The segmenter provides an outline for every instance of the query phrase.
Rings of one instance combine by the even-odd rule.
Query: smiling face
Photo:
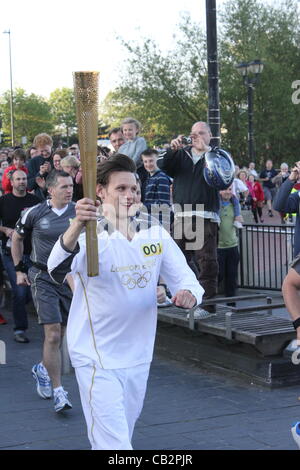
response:
[[[130,209],[136,200],[137,184],[136,179],[134,174],[130,172],[121,171],[111,173],[108,184],[105,186],[97,185],[97,196],[101,198],[103,208],[103,212],[106,217],[115,219],[124,219],[130,216]]]
[[[155,154],[151,154],[153,155],[147,156],[142,155],[142,159],[145,169],[151,174],[155,173],[158,168],[157,165],[157,158]]]
[[[36,151],[37,149],[38,155],[39,155],[46,159],[50,157],[51,155],[52,149],[51,145],[40,145],[39,147],[38,145]]]
[[[61,160],[61,156],[58,154],[54,154],[53,159],[53,163],[54,167],[56,170],[60,170],[62,169],[60,164]]]
[[[17,168],[15,169],[19,169],[23,167],[24,167],[25,163],[25,160],[19,157],[14,157],[13,160],[13,165]]]
[[[135,139],[136,136],[138,132],[138,128],[137,127],[134,123],[129,123],[131,124],[124,124],[122,127],[122,131],[125,139],[130,141]]]
[[[219,191],[220,194],[222,199],[225,201],[229,201],[233,194],[232,191],[232,186],[230,186],[230,187],[224,190]]]

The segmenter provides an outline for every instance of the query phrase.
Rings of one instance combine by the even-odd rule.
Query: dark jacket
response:
[[[276,194],[275,198],[273,202],[273,207],[276,211],[280,212],[289,213],[296,213],[296,220],[294,238],[294,257],[300,253],[300,228],[299,205],[299,191],[291,193],[291,191],[296,181],[291,181],[290,179],[286,179],[284,183],[280,186]]]
[[[37,156],[25,162],[28,169],[27,182],[27,187],[29,191],[34,190],[34,194],[42,200],[46,198],[47,191],[43,191],[38,185],[35,180],[39,174],[40,166],[49,161],[53,169],[52,156],[46,159],[41,156]],[[48,174],[43,174],[42,178],[46,179]]]
[[[196,210],[196,204],[203,204],[205,211],[219,212],[219,197],[218,190],[213,188],[206,183],[203,172],[204,166],[204,158],[200,158],[200,160],[194,165],[191,152],[191,146],[175,151],[169,150],[157,160],[158,167],[164,171],[168,175],[173,178],[173,202],[180,205],[191,204],[192,206],[190,210]]]

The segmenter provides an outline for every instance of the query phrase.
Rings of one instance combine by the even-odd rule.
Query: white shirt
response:
[[[239,200],[239,196],[241,192],[245,192],[248,191],[248,187],[238,178],[234,178],[234,180],[232,184],[232,192]]]
[[[256,177],[258,177],[258,174],[256,170],[254,169],[249,169],[248,167],[248,171],[250,175],[251,174],[255,176]]]
[[[67,333],[68,346],[72,365],[78,367],[93,363],[105,369],[112,369],[132,367],[139,364],[151,362],[153,353],[157,319],[157,309],[156,290],[159,274],[163,277],[173,295],[180,289],[190,290],[197,299],[197,304],[201,303],[204,291],[186,262],[184,255],[170,236],[161,226],[155,226],[136,233],[132,241],[128,241],[120,232],[116,231],[109,235],[106,230],[98,234],[99,276],[87,278],[85,233],[79,239],[80,251],[73,260],[71,273],[75,283],[74,293],[68,320]],[[71,254],[63,249],[59,239],[51,253],[48,263],[49,273]]]

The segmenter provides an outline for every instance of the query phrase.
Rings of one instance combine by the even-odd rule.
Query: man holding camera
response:
[[[15,341],[21,343],[28,343],[29,341],[25,333],[28,327],[27,314],[25,304],[30,298],[30,287],[23,285],[17,285],[16,280],[16,274],[11,254],[11,241],[16,222],[19,218],[22,211],[27,208],[34,206],[40,202],[36,196],[27,192],[27,174],[21,170],[14,170],[10,176],[10,181],[12,188],[12,192],[0,197],[0,213],[1,223],[0,230],[2,237],[2,256],[3,264],[8,276],[12,288],[13,300],[14,336]],[[23,262],[27,269],[30,265],[29,256],[31,248],[30,236],[26,235],[24,242],[24,247]]]
[[[204,298],[209,299],[215,297],[217,290],[218,264],[217,259],[217,238],[219,218],[218,214],[219,206],[219,199],[218,190],[208,185],[205,180],[203,171],[205,166],[204,153],[210,150],[209,144],[212,136],[210,128],[206,122],[200,121],[192,126],[189,145],[185,145],[182,135],[171,141],[171,148],[157,160],[158,167],[173,178],[173,199],[175,206],[174,239],[184,253],[188,263],[195,273],[199,282],[205,291]],[[195,313],[195,317],[204,318],[215,311],[215,306],[206,306],[205,310],[199,309]]]

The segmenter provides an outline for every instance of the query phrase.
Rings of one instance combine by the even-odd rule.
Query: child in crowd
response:
[[[218,283],[224,282],[225,297],[231,297],[236,295],[238,267],[239,261],[238,239],[234,223],[235,217],[234,201],[232,191],[232,185],[230,187],[219,192],[221,205],[220,210],[220,217],[221,221],[219,229],[218,253],[219,273]]]
[[[170,224],[172,219],[171,206],[171,192],[170,187],[172,183],[171,178],[158,168],[157,163],[158,153],[156,150],[149,148],[142,152],[141,156],[145,170],[148,176],[145,182],[142,186],[142,200],[149,213],[159,218],[160,222],[164,224],[165,228],[170,232]]]
[[[249,174],[249,175],[248,179],[246,183],[249,190],[249,194],[251,203],[251,208],[255,222],[258,223],[258,215],[261,223],[265,222],[264,221],[262,217],[262,209],[264,202],[264,193],[263,189],[261,185],[255,178],[253,174]]]
[[[242,221],[243,223],[243,218],[241,214],[241,209],[240,204],[238,198],[233,194],[232,185],[231,188],[231,196],[230,201],[233,207],[234,215],[234,221],[233,223],[236,228],[241,229],[243,228]],[[220,207],[222,204],[222,200],[220,195]]]
[[[123,120],[120,126],[125,139],[125,143],[119,147],[118,153],[126,155],[131,158],[132,158],[136,165],[137,169],[142,166],[141,154],[147,147],[147,143],[143,137],[138,136],[141,126],[140,122],[130,117]]]
[[[7,161],[5,160],[0,163],[0,191],[1,195],[3,194],[2,181],[2,179],[4,172],[9,165]]]
[[[25,165],[26,158],[26,154],[23,149],[18,148],[13,152],[12,159],[12,165],[7,167],[4,171],[3,173],[2,180],[2,187],[4,194],[7,194],[12,192],[12,187],[9,175],[14,171],[17,170],[21,170],[28,174],[28,170],[26,166]]]

